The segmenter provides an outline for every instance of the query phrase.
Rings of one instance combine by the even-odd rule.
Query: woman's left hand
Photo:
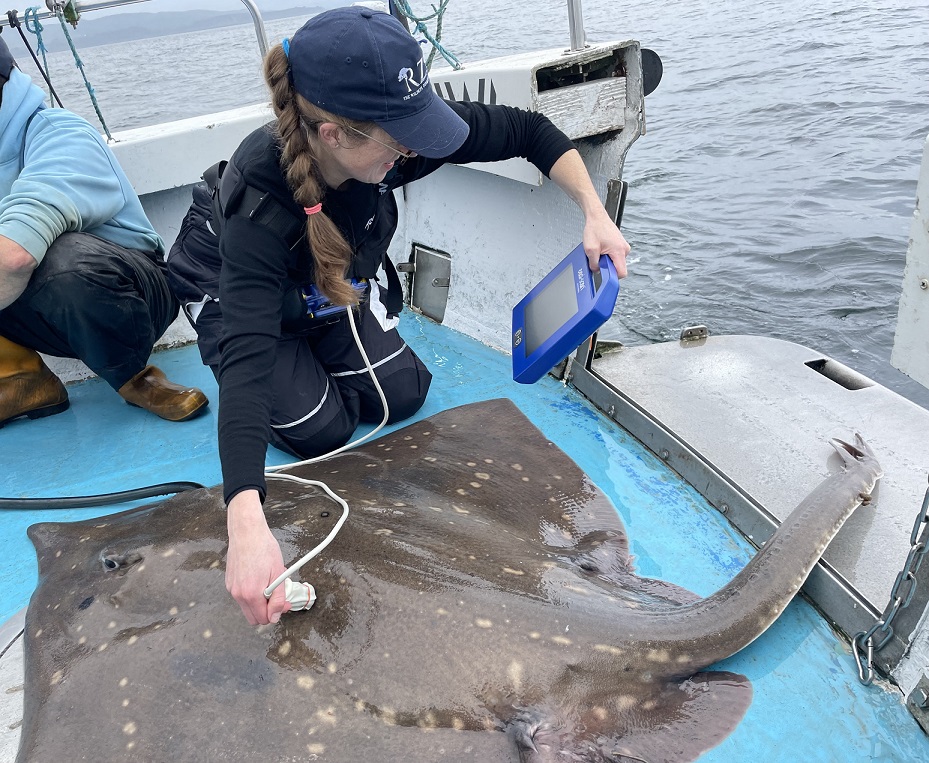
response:
[[[594,273],[600,270],[599,260],[602,255],[608,255],[613,263],[619,278],[624,278],[627,274],[626,258],[631,248],[618,228],[604,209],[600,206],[600,210],[595,210],[586,217],[583,235],[583,244],[590,268]]]
[[[567,195],[577,203],[584,215],[583,245],[592,271],[598,273],[600,255],[606,255],[610,257],[620,278],[627,276],[626,257],[631,248],[602,204],[592,183],[582,158],[576,149],[571,149],[562,155],[551,168],[549,176]]]

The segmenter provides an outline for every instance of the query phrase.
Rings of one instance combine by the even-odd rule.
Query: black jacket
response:
[[[266,450],[270,438],[271,380],[276,344],[282,332],[283,305],[296,284],[313,282],[312,257],[303,235],[293,248],[278,232],[227,210],[220,243],[221,262],[218,295],[223,317],[223,333],[219,345],[220,355],[219,447],[227,502],[241,490],[253,488],[265,495],[264,469]],[[453,102],[449,103],[470,126],[469,136],[458,151],[442,160],[417,157],[391,170],[380,185],[351,181],[340,190],[326,189],[322,210],[335,222],[354,252],[351,276],[373,278],[378,269],[397,226],[397,207],[392,190],[432,173],[444,164],[502,160],[518,156],[528,158],[545,176],[562,155],[575,146],[544,115],[503,106]],[[302,220],[306,213],[292,196],[280,167],[280,147],[268,126],[249,134],[230,159],[249,186],[271,193],[278,202]],[[216,273],[205,267],[202,280],[208,284]]]

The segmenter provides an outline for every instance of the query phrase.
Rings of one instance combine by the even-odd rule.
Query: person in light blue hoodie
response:
[[[88,122],[67,110],[44,107],[44,92],[17,68],[4,41],[0,39],[0,320],[0,426],[20,417],[37,418],[64,411],[69,405],[67,391],[37,353],[80,359],[128,402],[170,421],[186,420],[203,412],[208,402],[201,390],[171,383],[160,369],[147,363],[154,344],[178,314],[178,304],[166,281],[163,241],[154,230],[128,180],[108,146]]]

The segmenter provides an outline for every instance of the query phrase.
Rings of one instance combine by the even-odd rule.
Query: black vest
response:
[[[203,172],[204,182],[194,186],[192,204],[181,226],[181,230],[168,255],[169,278],[172,288],[183,305],[218,299],[220,262],[219,243],[225,221],[234,215],[243,216],[276,232],[296,255],[287,275],[291,282],[285,290],[282,321],[285,330],[299,330],[305,311],[305,305],[300,294],[301,287],[313,282],[313,261],[305,237],[306,216],[281,204],[271,192],[260,189],[247,182],[233,161],[221,161]],[[397,226],[398,214],[396,202],[388,184],[376,187],[357,184],[360,200],[367,203],[352,209],[367,217],[365,226],[360,226],[357,220],[334,218],[354,251],[348,274],[350,278],[373,279],[382,265],[387,278],[387,288],[382,290],[388,315],[398,315],[403,305],[401,284],[387,250]],[[277,161],[272,152],[268,152],[270,161]]]

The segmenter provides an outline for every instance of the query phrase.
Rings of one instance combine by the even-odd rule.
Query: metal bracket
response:
[[[682,328],[680,335],[680,341],[684,342],[704,340],[709,336],[709,332],[706,326],[699,325]]]
[[[617,227],[621,227],[623,213],[628,190],[628,183],[624,181],[616,179],[610,179],[607,184],[607,196],[604,205],[605,208]]]

